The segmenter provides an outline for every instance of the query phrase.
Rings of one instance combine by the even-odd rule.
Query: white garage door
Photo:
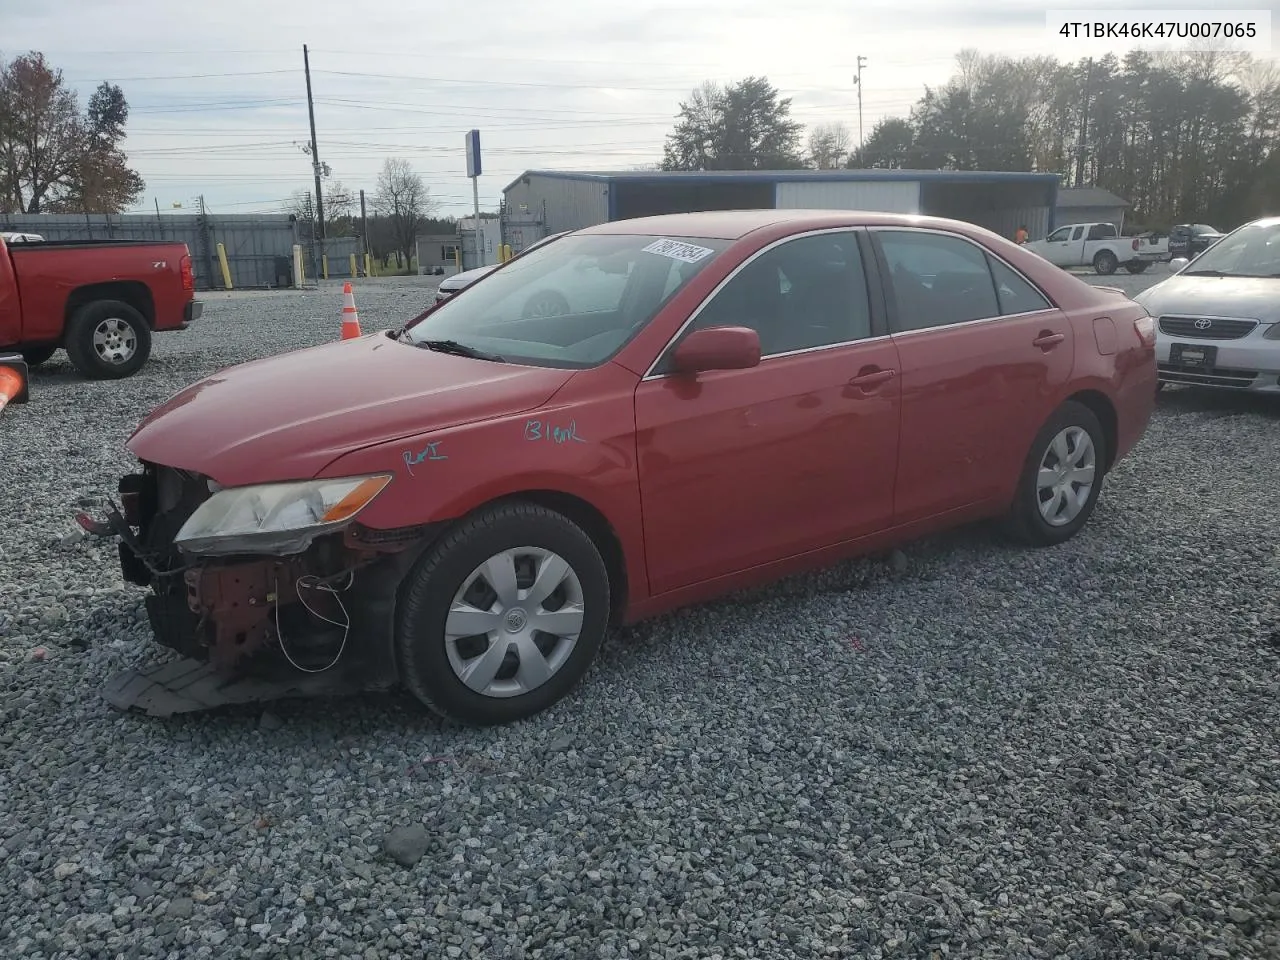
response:
[[[776,185],[776,206],[780,209],[819,209],[862,210],[891,213],[916,214],[920,213],[920,184],[915,181],[828,181],[824,182],[781,182]]]

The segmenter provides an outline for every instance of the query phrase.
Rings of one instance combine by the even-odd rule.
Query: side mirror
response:
[[[1170,260],[1168,266],[1169,272],[1176,273],[1188,265],[1190,261],[1184,257],[1178,257]]]
[[[10,403],[19,404],[28,402],[28,366],[20,354],[0,354],[0,411]]]
[[[746,327],[712,327],[691,332],[677,347],[673,357],[674,368],[678,373],[693,374],[705,371],[745,369],[757,366],[761,358],[761,348],[758,332]]]

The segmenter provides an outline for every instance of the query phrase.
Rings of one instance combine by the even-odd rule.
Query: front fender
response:
[[[569,496],[583,502],[603,517],[620,541],[633,594],[647,593],[644,562],[633,404],[629,395],[621,394],[615,397],[533,411],[369,446],[339,457],[321,472],[326,478],[390,472],[394,480],[358,517],[360,523],[378,531],[459,519],[495,500],[537,491]]]

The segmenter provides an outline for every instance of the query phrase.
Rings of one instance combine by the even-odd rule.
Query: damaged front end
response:
[[[120,506],[103,523],[80,519],[87,530],[117,536],[122,575],[129,583],[152,588],[144,603],[156,641],[203,665],[224,684],[247,676],[297,686],[298,679],[323,673],[330,681],[319,691],[386,689],[399,680],[393,637],[396,589],[410,566],[432,538],[432,527],[374,531],[357,523],[354,516],[390,482],[389,475],[223,489],[206,476],[145,462],[141,471],[124,476],[119,483]]]

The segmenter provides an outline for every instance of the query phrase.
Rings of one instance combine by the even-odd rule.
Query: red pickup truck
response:
[[[58,348],[64,348],[76,370],[90,379],[119,379],[136,373],[150,356],[152,332],[184,329],[202,314],[202,303],[195,299],[194,278],[188,246],[180,242],[118,241],[44,241],[7,245],[0,238],[0,350],[17,350],[32,367],[47,361]]]

